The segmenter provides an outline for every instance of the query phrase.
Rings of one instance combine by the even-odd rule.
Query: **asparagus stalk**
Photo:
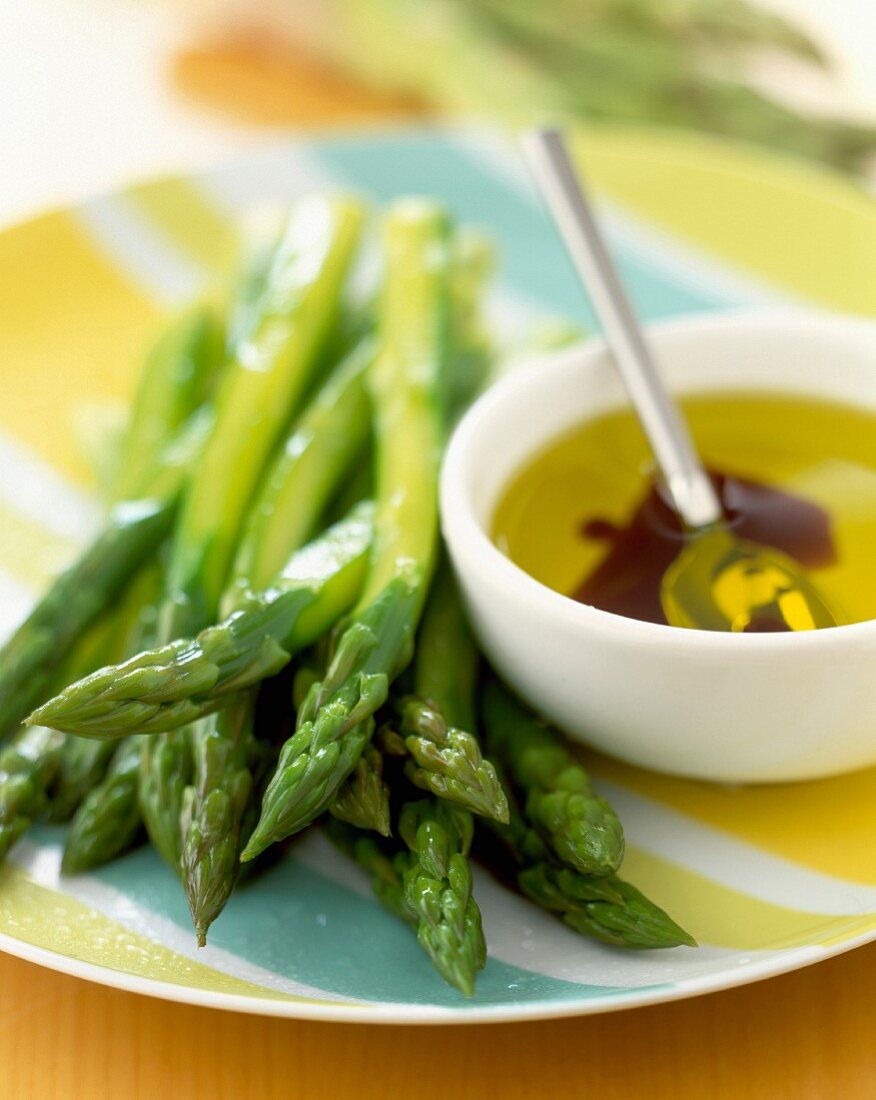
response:
[[[366,370],[373,358],[373,341],[367,340],[359,344],[316,394],[285,440],[250,509],[224,599],[225,608],[233,609],[246,594],[267,589],[292,553],[309,540],[330,499],[351,468],[364,452],[370,429],[370,410],[365,381]]]
[[[120,503],[112,509],[101,533],[80,558],[56,580],[0,652],[0,730],[7,732],[15,728],[52,687],[59,657],[65,655],[76,640],[119,593],[130,576],[169,533],[173,516],[173,498]]]
[[[157,558],[143,567],[124,593],[120,607],[112,614],[105,614],[104,618],[109,620],[93,641],[91,648],[77,647],[78,662],[67,669],[65,680],[76,677],[83,671],[90,672],[106,662],[135,653],[154,639],[156,606],[163,575]],[[59,764],[50,793],[52,821],[67,821],[85,796],[103,777],[118,747],[111,742],[67,736],[62,747]]]
[[[136,498],[152,474],[162,448],[192,412],[203,403],[222,360],[223,342],[222,324],[210,306],[199,304],[186,311],[166,328],[148,354],[124,433],[117,474],[111,489],[111,499],[120,500]]]
[[[556,914],[576,932],[616,946],[649,949],[671,948],[682,945],[695,946],[695,940],[664,912],[634,887],[614,874],[596,876],[583,874],[557,864],[553,854],[539,832],[528,822],[513,797],[509,801],[509,821],[505,825],[486,820],[485,825],[499,838],[513,861],[518,886],[534,903]]]
[[[115,484],[117,497],[152,491],[157,501],[171,502],[179,489],[187,462],[198,452],[206,433],[204,418],[192,416],[218,358],[216,350],[218,324],[212,313],[198,308],[174,324],[148,356],[130,416],[129,445],[119,454]],[[1,816],[7,840],[23,831],[29,819],[42,812],[49,804],[54,820],[67,820],[85,792],[106,769],[113,747],[54,735],[34,726],[33,734],[21,734],[7,760],[6,796]],[[120,611],[107,606],[92,624],[78,634],[56,683],[77,678],[142,641],[142,613],[152,596],[156,581],[155,568],[147,566],[125,594]],[[61,610],[67,593],[66,586],[55,584],[55,605]],[[70,582],[76,586],[89,579],[80,563]],[[32,675],[42,685],[49,668],[40,668]]]
[[[633,886],[616,876],[589,877],[545,862],[522,869],[518,876],[518,884],[527,896],[541,907],[558,914],[574,931],[614,946],[643,949],[655,949],[682,946],[696,946],[696,941],[658,907]]]
[[[264,587],[291,552],[298,549],[312,532],[344,473],[365,447],[369,428],[369,411],[363,376],[372,355],[369,347],[360,346],[319,391],[289,436],[250,513],[235,565],[234,579],[225,596],[226,605],[233,608],[249,594]],[[234,886],[240,864],[241,837],[248,839],[256,814],[245,828],[254,788],[253,772],[266,757],[253,732],[256,693],[249,691],[238,695],[223,712],[198,724],[193,735],[195,753],[193,783],[185,790],[182,818],[182,857],[183,877],[199,945],[205,944],[207,930],[222,910]],[[372,787],[367,785],[359,794],[373,794]],[[359,807],[363,813],[369,806],[363,801]]]
[[[184,423],[163,451],[154,475],[143,489],[143,499],[118,503],[111,510],[99,535],[71,567],[63,571],[0,652],[0,732],[14,729],[53,686],[55,670],[79,637],[114,599],[141,564],[151,556],[170,531],[178,498],[188,469],[203,446],[210,427],[209,416],[197,411]]]
[[[259,317],[250,321],[250,334],[238,344],[234,361],[226,368],[215,398],[216,418],[212,434],[186,491],[169,561],[165,635],[172,638],[205,627],[214,617],[227,580],[245,514],[270,454],[313,379],[322,350],[338,314],[341,285],[353,255],[363,217],[359,206],[348,200],[313,196],[298,201],[275,251],[259,301]]]
[[[0,861],[14,841],[25,831],[34,820],[50,809],[57,820],[65,820],[55,809],[56,798],[60,795],[65,818],[76,804],[68,793],[74,785],[77,794],[81,793],[80,780],[87,768],[79,766],[76,750],[81,741],[40,726],[33,726],[18,732],[0,754]],[[120,617],[105,612],[78,640],[68,659],[63,663],[61,676],[76,676],[110,655],[120,639]],[[66,777],[68,770],[73,772],[70,782]]]
[[[109,861],[132,846],[142,828],[142,819],[139,808],[138,796],[141,748],[137,738],[129,737],[116,746],[106,742],[114,751],[105,774],[85,795],[75,812],[66,837],[61,869],[64,874],[82,873]]]
[[[610,874],[620,866],[624,849],[622,826],[611,806],[596,794],[589,776],[570,753],[560,733],[536,718],[493,680],[485,686],[482,698],[485,734],[489,751],[502,766],[523,795],[526,816],[538,829],[556,856],[570,867],[585,874],[601,875]]]
[[[100,670],[67,688],[33,715],[31,720],[85,736],[115,739],[131,733],[155,733],[180,727],[223,708],[232,694],[252,686],[281,670],[294,654],[314,643],[355,602],[365,578],[373,529],[373,506],[367,501],[291,557],[285,569],[267,591],[247,596],[237,611],[192,639],[180,639],[136,656],[122,664]]]
[[[182,876],[199,946],[205,946],[208,927],[223,909],[233,888],[239,863],[241,829],[255,781],[254,775],[259,759],[264,753],[253,733],[254,697],[252,692],[243,692],[234,698],[215,721],[208,718],[199,723],[193,741],[195,756],[193,783],[183,791],[180,823],[182,840],[181,857]]]
[[[0,752],[0,861],[4,857],[11,846],[36,819],[44,813],[47,807],[47,789],[57,768],[63,743],[63,735],[44,727],[34,726],[18,733]]]
[[[471,869],[468,859],[472,836],[472,815],[456,807],[430,799],[404,804],[398,828],[408,851],[388,847],[369,834],[329,818],[325,832],[334,845],[363,868],[379,901],[391,914],[416,928],[418,940],[443,978],[467,995],[473,994],[476,974],[487,962],[480,912],[471,892]]]
[[[261,818],[241,858],[249,860],[270,844],[299,830],[325,810],[356,763],[373,730],[367,720],[386,699],[389,681],[407,664],[432,568],[437,532],[437,472],[441,438],[440,391],[447,345],[445,329],[448,294],[448,233],[445,215],[430,203],[408,200],[393,208],[387,226],[387,274],[380,314],[377,356],[368,377],[375,410],[377,512],[374,547],[365,589],[337,648],[323,682],[313,686],[299,712],[296,731],[283,747],[276,770],[265,792]]]
[[[361,829],[374,831],[384,836],[391,835],[389,789],[383,778],[383,756],[373,744],[367,744],[353,771],[341,787],[329,807],[331,816]]]
[[[398,706],[400,735],[411,758],[406,763],[406,774],[415,785],[478,814],[508,821],[507,799],[492,764],[483,757],[476,737],[473,698],[478,659],[448,563],[443,562],[433,583],[417,639],[414,669],[415,694],[402,698]]]
[[[167,589],[160,630],[164,640],[193,634],[216,619],[245,515],[269,457],[314,378],[339,309],[341,287],[354,252],[362,219],[361,209],[353,201],[312,196],[298,201],[278,242],[258,296],[257,305],[252,307],[216,396],[214,430],[185,493],[167,567]],[[155,744],[144,742],[141,801],[148,832],[171,864],[178,869],[181,859],[179,830],[182,795],[192,773],[191,736],[207,735],[207,725],[195,731],[170,731]]]
[[[468,856],[473,834],[473,821],[469,813],[446,802],[426,799],[404,805],[400,814],[399,833],[411,852],[414,860],[404,874],[404,899],[409,910],[416,915],[418,940],[441,975],[451,984],[470,997],[473,993],[476,974],[486,964],[486,947],[482,931],[481,914],[472,895],[472,874]]]

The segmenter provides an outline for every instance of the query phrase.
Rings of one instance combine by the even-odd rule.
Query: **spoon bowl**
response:
[[[796,561],[785,553],[737,537],[720,524],[695,534],[664,574],[661,585],[661,603],[668,623],[673,627],[741,633],[763,633],[810,630],[839,625],[837,619]]]

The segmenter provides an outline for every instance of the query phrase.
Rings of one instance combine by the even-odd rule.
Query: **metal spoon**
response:
[[[689,541],[661,579],[661,600],[668,623],[689,628],[743,632],[806,630],[837,625],[837,620],[797,563],[781,551],[737,538],[725,522],[721,502],[697,454],[685,421],[664,387],[642,331],[609,254],[560,131],[539,129],[526,135],[523,142],[529,165],[599,320],[612,355],[655,456],[669,500],[688,531]]]

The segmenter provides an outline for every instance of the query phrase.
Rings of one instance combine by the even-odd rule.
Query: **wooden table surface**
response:
[[[798,972],[740,989],[661,1006],[587,1018],[528,1024],[405,1028],[281,1021],[189,1007],[110,990],[0,954],[0,1097],[176,1097],[244,1100],[249,1097],[344,1100],[348,1097],[518,1098],[598,1095],[599,1100],[700,1100],[779,1100],[855,1100],[876,1097],[876,1047],[873,1009],[876,986],[876,944]],[[207,108],[262,122],[300,126],[373,121],[416,111],[412,104],[384,101],[295,58],[259,56],[253,45],[196,49],[178,58],[173,72],[179,92]]]

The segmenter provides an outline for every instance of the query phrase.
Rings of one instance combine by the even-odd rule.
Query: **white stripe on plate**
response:
[[[574,933],[554,917],[497,883],[490,875],[476,866],[474,891],[481,911],[490,956],[510,965],[562,981],[627,988],[694,980],[757,960],[778,959],[796,954],[799,958],[820,957],[821,949],[814,947],[748,952],[705,946],[657,951],[620,952]],[[319,830],[310,830],[299,840],[289,858],[377,905],[367,879],[363,871],[334,849]]]
[[[244,157],[198,175],[195,179],[199,189],[222,210],[237,216],[243,212],[258,206],[285,205],[300,195],[317,190],[337,190],[340,182],[321,165],[317,157],[304,142],[287,142],[249,153]]]
[[[67,878],[60,882],[61,846],[38,846],[26,840],[18,843],[10,857],[39,885],[72,897],[116,922],[190,960],[242,980],[293,996],[368,1005],[372,1002],[347,996],[340,996],[277,974],[212,945],[198,948],[191,932],[141,906],[119,891],[86,875]]]
[[[100,511],[97,500],[71,484],[29,448],[0,432],[0,467],[3,471],[3,477],[0,481],[0,500],[13,509],[53,534],[77,542],[82,542],[93,532],[99,519]]]
[[[876,886],[855,883],[813,870],[771,854],[722,831],[615,784],[599,781],[597,787],[613,804],[624,823],[624,829],[630,844],[683,867],[724,886],[767,903],[817,915],[858,916],[876,913]]]
[[[132,201],[120,193],[89,200],[74,208],[74,216],[105,255],[148,294],[161,303],[172,304],[192,298],[203,287],[207,273],[204,268],[175,246],[167,237],[151,227]]]
[[[35,594],[31,589],[12,577],[0,568],[0,644],[4,643],[29,612],[35,602]]]

